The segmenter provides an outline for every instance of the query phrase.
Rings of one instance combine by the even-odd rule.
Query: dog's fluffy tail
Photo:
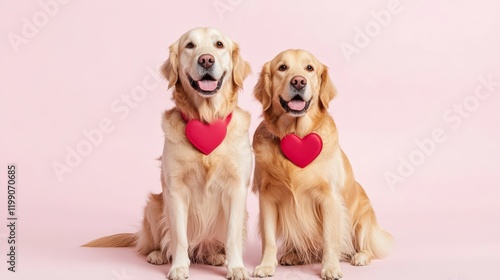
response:
[[[373,253],[376,258],[382,258],[388,255],[392,249],[394,245],[394,241],[392,235],[387,232],[381,228],[377,223],[371,230],[371,234],[368,241],[368,247]]]
[[[81,246],[84,247],[130,247],[135,246],[137,239],[137,234],[131,233],[122,233],[118,234],[102,237],[89,242]]]

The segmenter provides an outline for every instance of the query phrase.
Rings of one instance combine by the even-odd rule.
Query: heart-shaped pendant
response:
[[[226,136],[227,132],[227,127],[231,119],[232,113],[224,119],[219,119],[212,123],[205,123],[195,119],[187,121],[185,132],[186,136],[191,143],[201,152],[206,155],[208,155],[222,143]]]
[[[310,164],[322,151],[323,143],[321,137],[315,133],[311,133],[307,135],[303,138],[300,138],[296,135],[292,133],[285,136],[281,141],[280,145],[282,151],[287,159],[288,159],[297,166],[303,168]]]

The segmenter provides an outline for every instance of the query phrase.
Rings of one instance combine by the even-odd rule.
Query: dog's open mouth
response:
[[[305,100],[299,95],[295,95],[290,101],[286,101],[280,96],[279,95],[279,100],[282,107],[287,113],[290,113],[296,115],[300,115],[304,113],[308,110],[311,100],[307,101],[303,101]]]
[[[188,77],[191,87],[196,90],[200,93],[205,96],[210,96],[215,94],[221,87],[225,74],[225,72],[219,80],[217,80],[212,76],[209,74],[205,74],[200,80],[196,81],[188,74]]]

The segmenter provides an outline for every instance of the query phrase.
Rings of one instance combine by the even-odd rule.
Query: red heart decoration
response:
[[[286,157],[288,159],[297,166],[303,168],[310,164],[320,153],[322,151],[323,143],[321,138],[318,134],[314,133],[310,133],[301,139],[297,135],[293,134],[289,134],[282,138],[280,146],[282,151]]]
[[[227,125],[229,124],[232,115],[230,115],[225,119],[219,119],[214,122],[210,124],[199,121],[194,119],[187,122],[185,129],[186,136],[191,143],[201,152],[206,155],[208,155],[216,148],[220,145],[225,138],[227,133]]]

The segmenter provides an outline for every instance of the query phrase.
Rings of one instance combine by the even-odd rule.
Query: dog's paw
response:
[[[211,265],[216,266],[220,266],[224,265],[226,259],[224,254],[219,253],[205,257],[205,263]]]
[[[160,251],[152,251],[152,252],[148,254],[147,259],[148,262],[152,264],[159,265],[165,264],[168,263],[168,259],[165,254]]]
[[[365,253],[361,252],[359,252],[354,255],[351,260],[351,264],[357,266],[363,266],[368,265],[371,261],[371,260],[370,256]]]
[[[272,277],[275,273],[275,266],[273,265],[266,265],[260,264],[262,265],[257,266],[254,271],[253,273],[253,277],[257,277],[261,278],[266,277]]]
[[[299,258],[299,257],[295,251],[292,251],[282,256],[279,261],[280,265],[288,266],[297,265],[301,265],[305,264],[305,262]]]
[[[173,266],[169,271],[168,276],[167,274],[167,279],[172,280],[184,280],[188,278],[189,276],[189,269],[188,267],[180,266]]]
[[[343,276],[339,266],[329,265],[324,265],[321,271],[321,278],[324,280],[339,280]]]
[[[249,280],[250,278],[250,276],[247,270],[243,267],[235,267],[237,268],[228,269],[228,272],[226,278],[232,280]]]

